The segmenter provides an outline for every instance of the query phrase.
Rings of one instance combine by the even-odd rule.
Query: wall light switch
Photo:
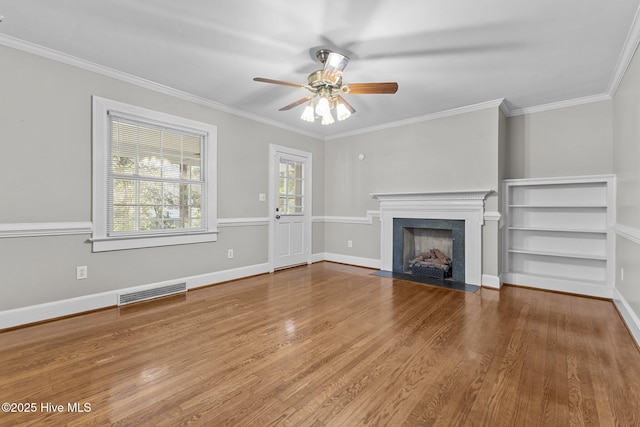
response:
[[[263,202],[266,201],[266,194],[264,193],[260,193],[259,196],[259,201]]]

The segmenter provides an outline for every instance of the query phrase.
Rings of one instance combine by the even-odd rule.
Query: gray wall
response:
[[[258,193],[268,193],[268,147],[273,143],[311,152],[313,156],[313,215],[324,215],[324,150],[322,141],[261,123],[28,53],[0,46],[0,122],[0,205],[0,224],[91,221],[91,96],[95,95],[191,119],[218,125],[218,218],[265,217],[269,215],[267,203],[258,201]],[[177,246],[92,254],[89,235],[5,238],[0,238],[0,310],[4,310],[183,277],[266,263],[268,255],[268,226],[222,228],[216,243]],[[79,281],[75,280],[75,266],[88,265],[89,279]],[[313,227],[318,241],[313,243],[314,252],[323,246],[323,227]],[[235,258],[226,259],[227,248],[234,248]]]
[[[369,194],[379,192],[407,192],[485,189],[498,190],[498,161],[499,108],[493,107],[486,109],[328,141],[325,145],[326,170],[325,177],[325,188],[332,190],[325,192],[325,214],[329,216],[341,216],[364,217],[367,210],[379,210],[379,203]],[[327,252],[376,259],[380,257],[380,224],[375,220],[372,225],[325,223],[325,244]],[[486,246],[483,250],[483,271],[487,274],[498,275],[497,224],[486,224],[483,237]],[[497,194],[492,194],[486,201],[486,210],[498,211]],[[347,248],[347,240],[353,240],[353,248]],[[358,154],[364,154],[366,159],[359,161]]]
[[[509,118],[507,127],[508,139],[507,153],[508,159],[504,175],[504,179],[574,176],[604,174],[612,173],[613,169],[612,153],[613,143],[612,119],[613,111],[611,101],[602,101],[577,106],[558,109]]]
[[[500,179],[618,173],[618,222],[640,233],[640,124],[640,65],[635,58],[614,100],[507,118],[496,107],[325,142],[20,51],[0,46],[0,89],[3,97],[0,106],[0,204],[0,224],[91,221],[91,95],[95,95],[218,125],[218,217],[268,217],[267,203],[258,201],[258,193],[267,193],[268,144],[273,143],[313,152],[313,216],[365,217],[367,210],[378,210],[378,202],[370,197],[371,192],[455,190],[481,188],[498,190]],[[8,238],[0,239],[0,310],[4,310],[148,283],[254,265],[267,262],[267,226],[223,228],[216,243],[156,248],[94,254],[86,240],[90,235]],[[313,223],[313,253],[331,253],[379,260],[380,224],[375,218],[373,224]],[[636,313],[640,313],[640,244],[618,237],[617,265],[625,269],[625,281],[616,283]],[[483,273],[495,275],[500,273],[498,223],[488,221],[484,228]],[[76,265],[89,266],[89,280],[75,281]],[[487,199],[486,210],[499,211],[498,193]],[[234,248],[236,258],[227,260],[226,249]],[[353,240],[353,248],[347,248],[347,240]]]
[[[617,272],[616,287],[634,311],[637,318],[640,317],[640,262],[640,202],[640,55],[637,51],[616,94],[613,103],[614,128],[613,169],[617,176],[617,223],[626,227],[637,237],[633,240],[618,234],[617,241],[616,254]],[[624,282],[619,274],[622,267],[624,271]]]

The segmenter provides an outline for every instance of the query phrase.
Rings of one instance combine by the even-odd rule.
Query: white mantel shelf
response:
[[[371,193],[372,197],[381,201],[428,201],[451,200],[484,200],[488,194],[492,193],[494,190],[486,189],[480,189],[478,190],[446,191],[428,192],[404,192],[382,193]]]
[[[465,220],[465,282],[474,285],[481,285],[482,267],[482,226],[484,222],[484,199],[494,190],[484,189],[477,190],[444,191],[434,192],[412,192],[372,193],[371,196],[380,201],[381,237],[381,270],[393,271],[393,218],[402,218]]]

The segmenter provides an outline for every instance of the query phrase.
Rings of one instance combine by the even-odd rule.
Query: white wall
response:
[[[2,145],[0,159],[0,226],[20,223],[91,222],[91,96],[95,95],[163,112],[218,125],[218,218],[254,218],[269,216],[267,203],[258,201],[258,193],[268,193],[268,147],[273,143],[311,152],[313,156],[314,215],[324,215],[324,150],[322,141],[244,118],[95,73],[0,45],[0,141]],[[218,242],[92,254],[88,235],[0,238],[0,280],[1,284],[0,311],[23,307],[167,280],[262,264],[268,261],[268,226],[221,228]],[[75,280],[75,266],[88,265],[88,280]],[[314,227],[321,247],[323,247],[323,227]],[[234,248],[235,258],[226,259],[227,248]]]

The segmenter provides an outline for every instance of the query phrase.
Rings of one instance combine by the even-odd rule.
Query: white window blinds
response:
[[[107,194],[107,236],[203,231],[207,229],[206,199],[204,148],[205,136],[194,131],[151,123],[109,112],[108,117]]]

